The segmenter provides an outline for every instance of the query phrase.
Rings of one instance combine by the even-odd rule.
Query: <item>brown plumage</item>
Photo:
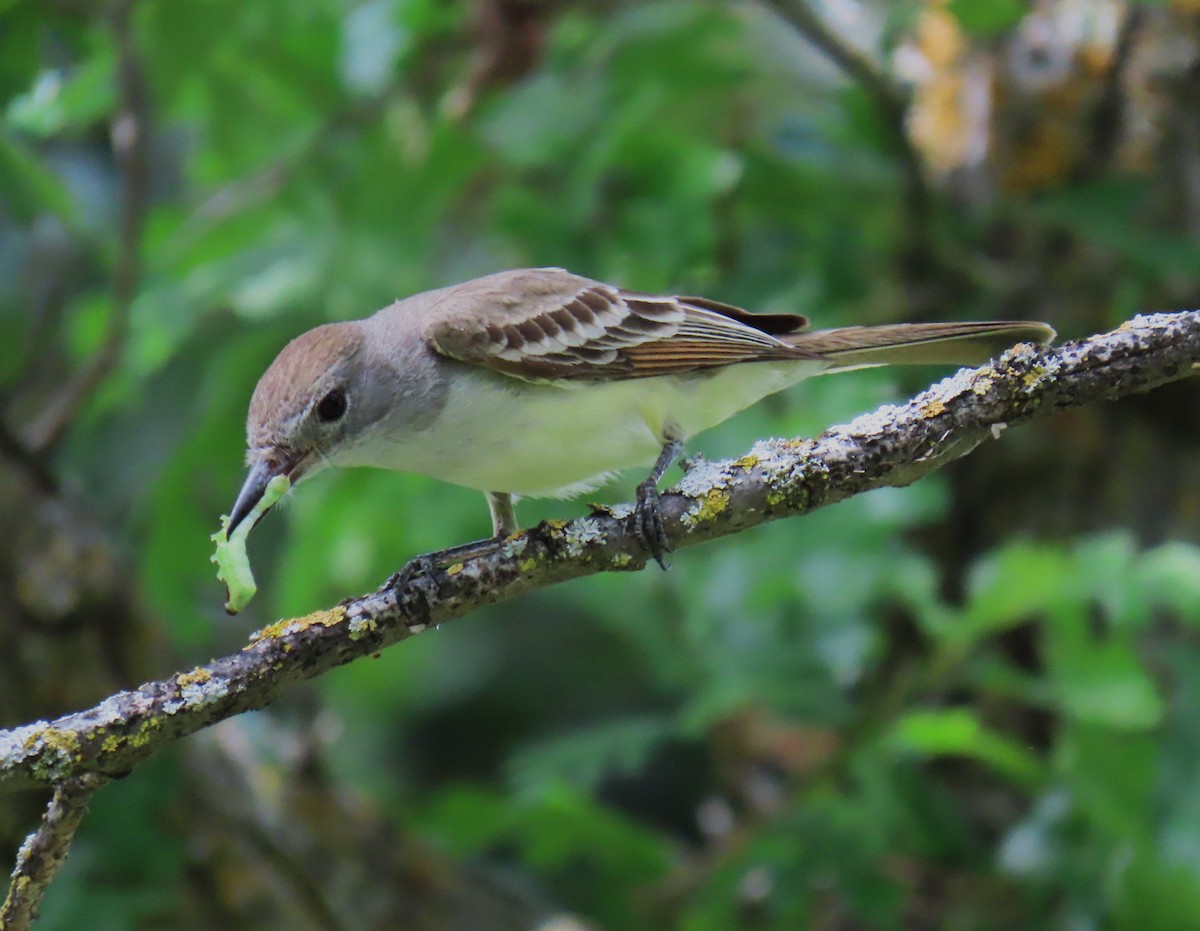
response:
[[[966,363],[983,360],[1020,341],[1047,342],[1054,332],[1042,324],[996,322],[898,325],[806,331],[807,319],[799,314],[756,315],[732,306],[702,298],[679,296],[659,297],[621,289],[555,269],[532,269],[501,273],[451,288],[430,310],[425,329],[427,343],[441,355],[527,380],[622,379],[672,375],[736,363],[808,359],[829,359],[836,368],[902,362]]]
[[[250,470],[229,526],[250,514],[272,477],[283,473],[296,482],[328,466],[368,465],[427,475],[487,492],[497,535],[515,530],[511,495],[568,496],[595,487],[614,471],[655,462],[649,478],[638,489],[637,530],[658,559],[668,545],[656,516],[656,484],[684,442],[766,396],[814,375],[856,367],[894,363],[975,364],[1021,341],[1049,342],[1054,332],[1044,324],[1007,322],[906,324],[807,331],[803,315],[758,315],[706,298],[651,295],[622,289],[554,268],[507,271],[399,301],[366,319],[320,327],[290,342],[264,375],[254,393],[247,425]]]
[[[336,323],[319,326],[293,339],[278,356],[272,367],[273,377],[261,379],[252,397],[247,420],[247,441],[250,450],[261,449],[277,444],[278,422],[283,414],[299,416],[321,396],[320,388],[338,366],[356,358],[362,351],[364,338],[359,328],[353,323]]]

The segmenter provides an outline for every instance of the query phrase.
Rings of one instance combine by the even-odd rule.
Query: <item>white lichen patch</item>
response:
[[[794,452],[796,442],[779,438],[768,438],[756,442],[748,454],[756,459],[759,465],[775,463],[777,465],[781,458],[789,458]]]
[[[989,390],[993,382],[993,373],[991,369],[963,368],[933,385],[915,399],[918,403],[936,398],[946,402],[968,393],[981,394]]]
[[[107,698],[99,705],[87,713],[89,726],[109,726],[124,723],[130,714],[148,714],[154,703],[142,693],[135,691],[117,693]]]
[[[567,554],[573,557],[580,556],[586,546],[603,541],[604,535],[598,521],[585,517],[572,522],[564,528],[563,537]]]
[[[863,438],[881,438],[889,436],[894,430],[894,422],[883,418],[876,420],[864,415],[849,424],[832,427],[822,435],[820,454],[822,462],[834,461],[855,456],[861,450]]]
[[[39,836],[38,832],[35,831],[28,834],[20,846],[17,853],[16,860],[17,864],[26,864],[34,855],[34,851],[35,845]]]
[[[885,405],[877,410],[860,415],[847,424],[834,427],[827,431],[827,435],[863,437],[878,436],[889,433],[895,429],[895,421],[904,412],[904,408],[894,405]],[[933,395],[933,392],[927,392],[926,395]],[[935,400],[930,396],[929,401]]]
[[[1187,313],[1169,313],[1139,314],[1121,325],[1120,330],[1129,331],[1139,330],[1143,331],[1164,329],[1180,323],[1189,317]]]
[[[197,710],[205,707],[227,696],[230,691],[230,683],[224,678],[214,678],[206,681],[197,681],[189,683],[180,688],[179,692],[180,698],[166,701],[163,706],[164,712],[169,715],[175,714],[182,710]]]
[[[528,538],[522,533],[521,535],[507,539],[500,547],[500,552],[503,557],[508,558],[514,558],[519,556],[524,552],[528,545]]]
[[[31,755],[36,751],[40,735],[50,726],[50,722],[42,720],[0,732],[0,760],[16,760]]]
[[[726,488],[733,480],[729,473],[733,463],[727,460],[713,461],[695,461],[692,467],[675,487],[678,492],[688,497],[695,498],[704,497],[715,488]]]
[[[80,757],[80,742],[77,730],[64,726],[57,726],[52,722],[41,721],[13,729],[0,745],[0,760],[9,765],[13,762],[28,759],[34,759],[33,770],[43,778],[54,778],[55,774],[76,763]]]
[[[1024,377],[1024,385],[1027,391],[1032,391],[1042,386],[1047,382],[1055,380],[1061,371],[1062,363],[1059,358],[1047,358],[1037,362]]]
[[[1008,425],[1005,423],[996,423],[991,425],[991,434],[994,439],[998,440],[1006,429]]]
[[[756,442],[749,454],[756,459],[756,467],[762,472],[768,483],[775,484],[790,474],[795,464],[795,457],[801,452],[801,446],[795,442],[773,438]],[[812,441],[805,441],[806,450]]]
[[[1020,343],[1003,353],[1001,357],[1002,361],[1025,364],[1038,358],[1041,354],[1041,348],[1030,343]]]

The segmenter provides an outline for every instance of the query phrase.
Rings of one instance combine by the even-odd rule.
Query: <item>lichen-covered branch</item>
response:
[[[630,507],[606,508],[572,521],[551,521],[470,553],[422,561],[398,583],[305,617],[281,621],[254,634],[244,651],[110,697],[85,711],[0,732],[0,789],[57,784],[86,773],[114,776],[125,773],[164,744],[229,716],[267,705],[288,686],[421,633],[427,628],[533,589],[600,572],[643,568],[647,559],[630,528]],[[907,484],[1000,435],[1006,427],[1052,415],[1055,411],[1140,392],[1192,374],[1200,364],[1200,311],[1139,317],[1110,333],[1048,349],[1019,346],[989,366],[961,371],[901,405],[887,406],[812,439],[762,441],[740,459],[696,464],[662,500],[667,533],[677,546],[686,547],[782,517],[796,516],[874,488]]]
[[[86,774],[63,781],[57,786],[38,830],[31,834],[20,848],[6,898],[0,908],[0,929],[7,931],[25,931],[38,916],[45,891],[66,858],[70,844],[80,824],[92,796],[107,780],[103,776]]]

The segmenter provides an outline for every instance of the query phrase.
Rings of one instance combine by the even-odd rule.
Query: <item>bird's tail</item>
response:
[[[1046,324],[1031,322],[986,321],[982,322],[935,323],[859,326],[794,333],[777,337],[808,354],[831,361],[835,370],[893,364],[978,365],[1023,341],[1044,345],[1055,339],[1056,332]]]

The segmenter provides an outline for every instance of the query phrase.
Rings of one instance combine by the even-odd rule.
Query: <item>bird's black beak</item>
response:
[[[270,481],[275,477],[287,471],[283,463],[268,459],[258,459],[250,469],[235,503],[227,529],[227,539],[238,525],[245,520],[262,498]]]

